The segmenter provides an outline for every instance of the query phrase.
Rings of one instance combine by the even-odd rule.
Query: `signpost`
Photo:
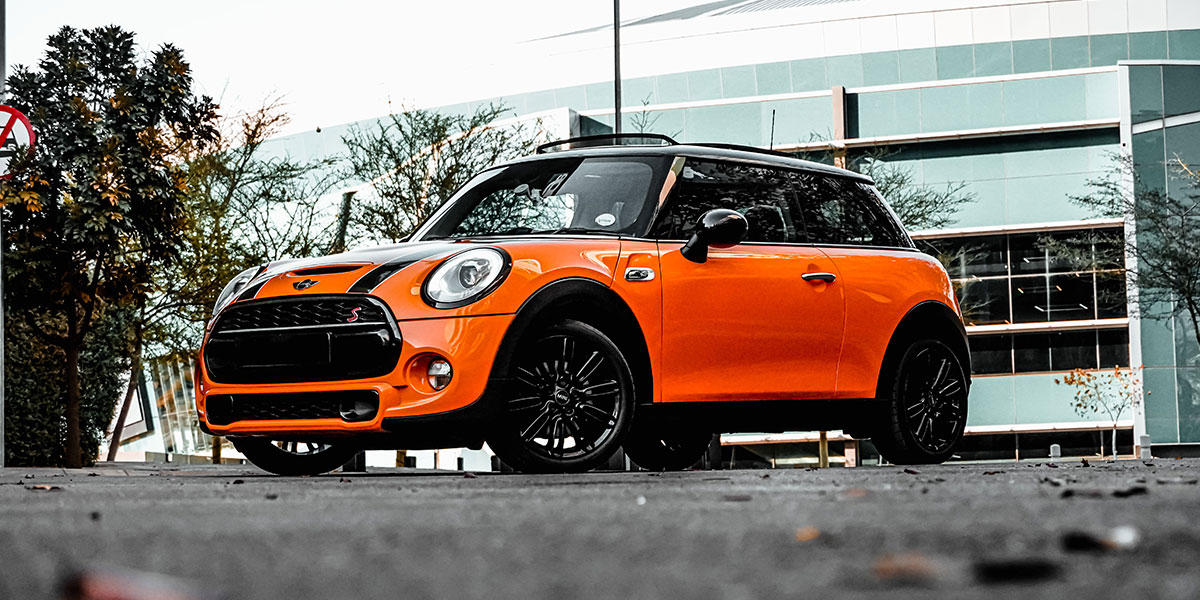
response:
[[[0,105],[0,122],[4,123],[0,132],[0,179],[10,179],[9,164],[16,155],[20,148],[26,148],[29,153],[33,151],[36,136],[28,118],[18,110],[9,106]],[[4,421],[5,417],[4,376],[4,324],[2,246],[0,246],[0,468],[5,467],[5,440]],[[0,244],[2,244],[3,236],[2,219],[0,219]]]

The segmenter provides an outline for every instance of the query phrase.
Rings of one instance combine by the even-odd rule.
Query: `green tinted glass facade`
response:
[[[1195,182],[1179,172],[1178,163],[1200,164],[1200,65],[1161,64],[1128,66],[1132,160],[1137,179],[1137,190],[1167,195],[1167,202],[1195,197]],[[1155,443],[1200,444],[1200,352],[1191,320],[1185,312],[1173,317],[1141,319],[1140,343],[1142,359],[1145,365],[1145,410],[1146,430]],[[1151,239],[1155,232],[1138,230],[1139,241]],[[1171,307],[1150,307],[1150,314],[1167,313]]]

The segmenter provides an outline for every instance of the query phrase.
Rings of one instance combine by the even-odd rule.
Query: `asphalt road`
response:
[[[397,469],[310,478],[277,478],[246,467],[106,467],[76,470],[0,469],[0,598],[57,598],[69,581],[93,590],[107,585],[148,596],[247,598],[811,598],[816,596],[990,598],[1200,598],[1200,461],[1156,459],[1152,462],[963,465],[812,470],[713,471],[674,473],[596,473],[568,476],[480,475]]]

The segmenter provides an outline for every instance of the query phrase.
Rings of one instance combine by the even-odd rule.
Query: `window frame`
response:
[[[684,161],[682,166],[686,166],[688,161],[703,161],[748,166],[773,170],[786,177],[788,184],[787,193],[792,204],[792,216],[797,238],[803,237],[803,241],[777,242],[743,241],[738,245],[849,248],[859,248],[881,250],[899,250],[921,253],[910,235],[870,180],[824,172],[820,170],[799,168],[766,162],[727,157],[718,157],[679,155]],[[867,195],[875,201],[878,207],[903,235],[901,242],[907,241],[909,246],[891,246],[868,244],[843,244],[814,242],[809,235],[807,221],[802,204],[803,200],[795,185],[793,174],[844,179],[856,185],[866,186]],[[674,205],[680,182],[676,179],[664,200],[660,203],[643,235],[633,239],[670,243],[686,243],[687,239],[661,237],[655,234]]]

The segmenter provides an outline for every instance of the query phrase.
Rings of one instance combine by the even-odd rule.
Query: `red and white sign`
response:
[[[3,125],[0,131],[0,179],[7,179],[11,177],[9,170],[9,164],[20,147],[26,148],[28,152],[32,152],[36,136],[29,120],[24,114],[12,107],[0,104],[0,121]]]

